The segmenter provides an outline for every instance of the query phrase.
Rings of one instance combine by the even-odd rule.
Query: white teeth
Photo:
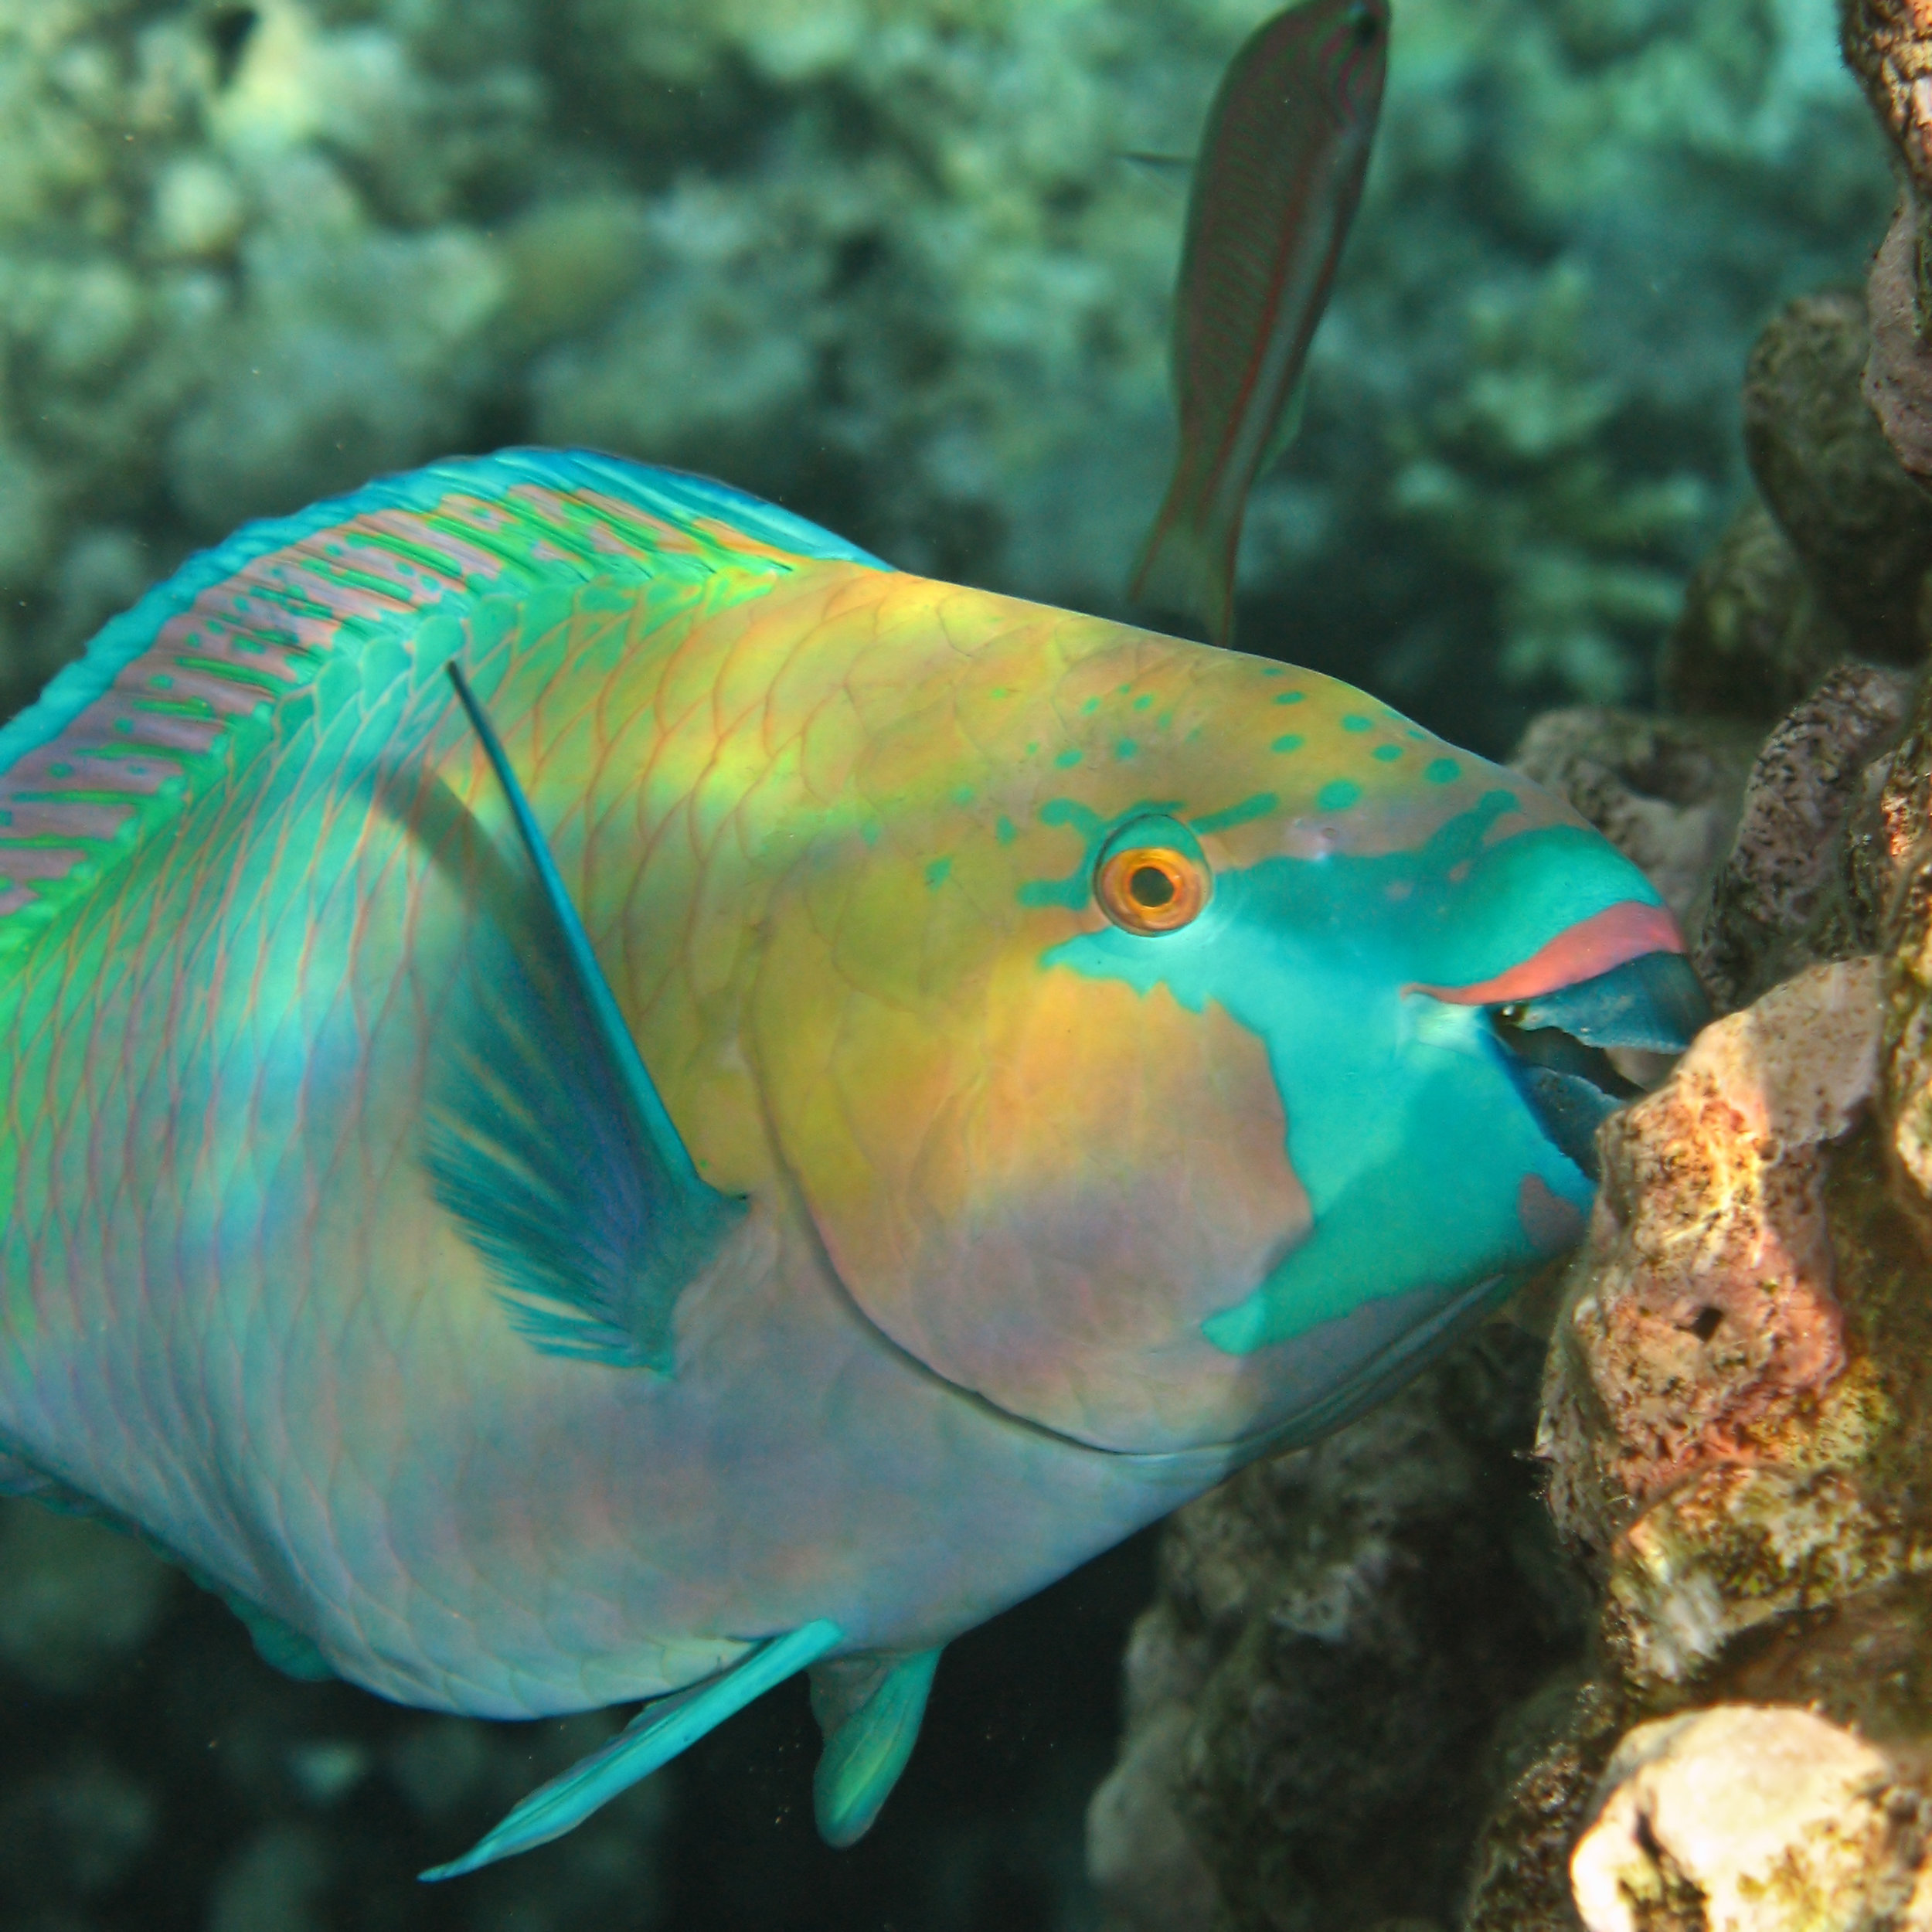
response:
[[[1483,1039],[1487,1029],[1485,1009],[1444,1002],[1425,993],[1411,992],[1402,996],[1404,1043],[1479,1057],[1486,1051]]]

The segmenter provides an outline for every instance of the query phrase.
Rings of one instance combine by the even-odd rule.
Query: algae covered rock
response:
[[[1843,625],[1819,597],[1804,562],[1770,511],[1754,496],[1745,503],[1692,577],[1682,609],[1668,634],[1659,670],[1660,694],[1679,713],[1766,721],[1781,715],[1810,692],[1825,672],[1849,654],[1849,643]]]
[[[1122,1756],[1089,1813],[1089,1862],[1118,1932],[1173,1932],[1203,1925],[1332,1932],[1447,1923],[1456,1908],[1469,1836],[1484,1808],[1486,1786],[1471,1770],[1490,1750],[1499,1722],[1578,1647],[1580,1603],[1538,1509],[1526,1461],[1539,1345],[1521,1330],[1503,1328],[1467,1345],[1383,1407],[1320,1445],[1260,1464],[1177,1517],[1163,1543],[1160,1596],[1138,1624],[1128,1655],[1128,1730]]]
[[[1896,673],[1852,662],[1832,672],[1774,729],[1753,762],[1734,845],[1713,881],[1710,906],[1696,941],[1696,964],[1706,988],[1721,1009],[1743,1004],[1808,960],[1875,944],[1865,905],[1849,896],[1847,835],[1862,827],[1878,761],[1904,725],[1910,688]]]
[[[1864,396],[1862,382],[1871,345],[1863,300],[1849,293],[1832,291],[1795,299],[1761,333],[1747,368],[1743,400],[1744,443],[1758,486],[1859,656],[1910,662],[1921,655],[1918,617],[1922,585],[1932,563],[1932,502],[1905,474]]]

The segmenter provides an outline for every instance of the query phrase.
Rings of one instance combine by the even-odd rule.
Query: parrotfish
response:
[[[1130,594],[1139,602],[1199,617],[1217,644],[1232,639],[1235,564],[1247,497],[1256,477],[1281,454],[1300,425],[1305,362],[1361,194],[1383,92],[1389,29],[1387,0],[1303,0],[1259,27],[1236,54],[1213,98],[1192,184],[1176,294],[1172,357],[1180,437],[1171,484],[1133,571]]]
[[[1675,926],[1645,877],[1563,804],[1325,676],[902,572],[792,515],[716,482],[592,454],[518,451],[438,464],[236,536],[150,592],[0,733],[0,997],[5,1002],[0,1437],[6,1484],[136,1532],[232,1604],[271,1662],[430,1709],[512,1719],[645,1700],[635,1721],[431,1877],[464,1871],[555,1836],[771,1685],[804,1669],[827,1741],[814,1784],[819,1827],[838,1845],[866,1831],[908,1757],[943,1645],[1274,1447],[1309,1440],[1375,1400],[1574,1236],[1617,1047],[1681,1048],[1696,997]]]

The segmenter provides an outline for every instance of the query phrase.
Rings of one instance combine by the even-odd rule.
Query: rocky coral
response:
[[[1760,335],[1748,362],[1743,393],[1744,444],[1759,489],[1861,656],[1911,663],[1921,655],[1918,615],[1923,585],[1932,564],[1932,503],[1903,472],[1865,397],[1862,382],[1871,345],[1864,304],[1856,295],[1835,291],[1798,298],[1776,316]]]
[[[1679,713],[1767,721],[1783,713],[1811,691],[1824,672],[1848,655],[1850,644],[1843,628],[1811,586],[1804,564],[1769,510],[1755,496],[1746,503],[1692,576],[1682,610],[1668,634],[1659,672],[1660,693]]]
[[[1721,1009],[1744,1004],[1805,960],[1874,944],[1866,909],[1847,898],[1846,838],[1872,801],[1869,775],[1903,725],[1910,689],[1900,676],[1876,667],[1848,663],[1832,672],[1775,727],[1753,764],[1747,799],[1733,848],[1714,878],[1708,916],[1702,921],[1695,954],[1700,978]]]
[[[1128,1742],[1089,1813],[1090,1868],[1119,1932],[1177,1932],[1213,1923],[1277,1931],[1342,1932],[1438,1922],[1452,1910],[1484,1788],[1468,1774],[1500,1720],[1577,1641],[1580,1604],[1537,1509],[1524,1451],[1539,1348],[1526,1333],[1506,1328],[1485,1335],[1376,1411],[1321,1444],[1261,1464],[1178,1517],[1163,1546],[1161,1597],[1137,1626],[1128,1652]]]
[[[1185,182],[1124,155],[1189,150],[1217,71],[1257,11],[1243,0],[1090,0],[1046,8],[1000,0],[258,0],[249,5],[33,0],[0,13],[0,658],[15,699],[143,583],[229,527],[454,447],[575,440],[716,471],[821,515],[906,565],[1090,607],[1114,604],[1165,466],[1165,321]],[[1650,649],[1736,478],[1728,419],[1735,362],[1758,311],[1784,290],[1852,271],[1886,195],[1879,151],[1829,52],[1824,0],[1716,0],[1693,10],[1417,0],[1403,12],[1376,173],[1316,360],[1303,449],[1257,498],[1243,577],[1248,640],[1345,668],[1487,746],[1507,742],[1479,665],[1532,692],[1611,697],[1641,688]]]
[[[1804,1709],[1723,1705],[1638,1726],[1620,1743],[1604,1775],[1602,1798],[1572,1860],[1576,1903],[1589,1932],[1651,1932],[1661,1925],[1701,1925],[1727,1932],[1799,1932],[1824,1923],[1846,1930],[1932,1923],[1932,1876],[1923,1863],[1931,1818],[1923,1791],[1900,1781],[1886,1757],[1857,1736]]]

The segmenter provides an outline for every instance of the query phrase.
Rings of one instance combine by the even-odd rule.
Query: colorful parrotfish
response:
[[[865,1832],[909,1754],[941,1646],[1273,1446],[1308,1439],[1373,1400],[1571,1236],[1587,1200],[1589,1133],[1617,1089],[1607,1049],[1681,1047],[1696,996],[1675,926],[1644,877],[1562,804],[1340,683],[1257,659],[902,573],[794,516],[716,484],[596,456],[526,451],[440,464],[238,535],[149,594],[0,734],[0,997],[5,1003],[0,1436],[8,1483],[135,1529],[233,1604],[271,1660],[426,1707],[510,1718],[649,1699],[628,1731],[529,1800],[443,1876],[553,1838],[766,1688],[804,1668],[826,1736],[816,1811],[835,1844]]]
[[[1387,0],[1301,0],[1255,30],[1234,56],[1213,101],[1193,173],[1175,306],[1171,359],[1180,435],[1172,481],[1134,570],[1129,592],[1138,602],[1199,618],[1216,644],[1232,641],[1235,566],[1247,496],[1255,478],[1286,449],[1301,421],[1305,365],[1362,192],[1384,90],[1389,22]]]

